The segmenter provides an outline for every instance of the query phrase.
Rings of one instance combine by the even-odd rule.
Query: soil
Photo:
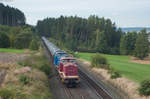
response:
[[[20,60],[22,60],[25,59],[28,55],[29,57],[29,54],[25,54],[15,53],[4,53],[0,52],[0,64],[9,63],[16,63]]]
[[[143,60],[138,59],[132,56],[131,57],[131,62],[142,64],[150,64],[150,56],[146,58]]]
[[[110,74],[108,74],[108,71],[104,69],[98,68],[91,68],[90,67],[90,62],[83,60],[78,60],[85,64],[85,66],[83,67],[88,68],[94,73],[97,74],[99,74],[99,77],[103,76],[101,77],[104,77],[99,79],[103,79],[103,81],[107,83],[108,82],[110,82],[114,87],[115,85],[117,89],[118,88],[122,90],[126,93],[127,93],[127,96],[125,96],[125,99],[150,99],[150,95],[149,97],[140,96],[137,91],[137,89],[139,86],[139,84],[131,80],[127,79],[127,78],[122,76],[122,77],[115,79],[110,79]]]

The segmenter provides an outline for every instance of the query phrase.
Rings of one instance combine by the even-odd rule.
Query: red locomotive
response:
[[[63,57],[65,58],[61,58],[59,66],[59,71],[58,69],[60,77],[62,82],[68,85],[77,85],[80,81],[78,74],[78,69],[77,64],[74,58],[70,57]]]

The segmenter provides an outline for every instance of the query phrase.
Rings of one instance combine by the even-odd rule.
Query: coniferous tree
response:
[[[125,55],[133,55],[135,47],[136,37],[137,39],[137,33],[135,32],[129,32],[123,36],[122,37],[120,43],[120,54]]]
[[[97,50],[99,47],[102,48],[100,52],[112,54],[111,53],[115,54],[119,54],[120,44],[120,39],[123,33],[122,33],[121,29],[117,29],[114,23],[112,23],[110,19],[100,18],[98,16],[92,15],[88,18],[87,19],[75,16],[66,17],[62,16],[58,18],[47,18],[41,21],[38,21],[36,28],[37,30],[37,34],[41,36],[46,36],[51,38],[57,42],[57,45],[59,41],[60,42],[59,45],[63,45],[67,48],[72,50],[81,51],[90,51],[94,52],[95,51],[99,51]],[[101,37],[104,39],[103,45],[103,48],[98,44]],[[104,38],[99,36],[99,33],[101,36],[102,31],[105,37]],[[97,35],[96,31],[99,30],[99,32]],[[105,51],[104,49],[104,45],[106,46]],[[102,39],[101,41],[102,42]]]
[[[0,24],[4,25],[15,26],[21,26],[25,25],[25,21],[26,21],[24,13],[22,12],[18,9],[12,7],[6,6],[1,3],[0,4]]]
[[[127,55],[127,41],[125,36],[126,35],[122,36],[120,43],[120,54],[123,55]]]
[[[136,38],[135,51],[135,55],[134,53],[135,57],[136,57],[143,60],[143,59],[149,55],[149,47],[148,34],[147,35],[146,30],[142,30],[138,35],[137,40]]]

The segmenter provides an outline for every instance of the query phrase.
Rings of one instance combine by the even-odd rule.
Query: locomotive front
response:
[[[59,72],[61,77],[61,81],[66,84],[69,85],[77,85],[80,81],[78,74],[78,69],[77,64],[74,58],[70,57],[63,57],[65,58],[61,58],[59,69]]]

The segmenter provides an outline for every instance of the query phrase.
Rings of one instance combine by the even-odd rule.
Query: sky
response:
[[[8,5],[19,9],[24,12],[24,13],[26,17],[27,23],[32,25],[36,25],[37,21],[49,17],[59,17],[60,15],[69,16],[77,16],[87,18],[91,15],[96,15],[100,17],[110,18],[113,22],[115,22],[118,27],[150,27],[150,0],[0,0],[0,2],[5,3],[3,4]]]

